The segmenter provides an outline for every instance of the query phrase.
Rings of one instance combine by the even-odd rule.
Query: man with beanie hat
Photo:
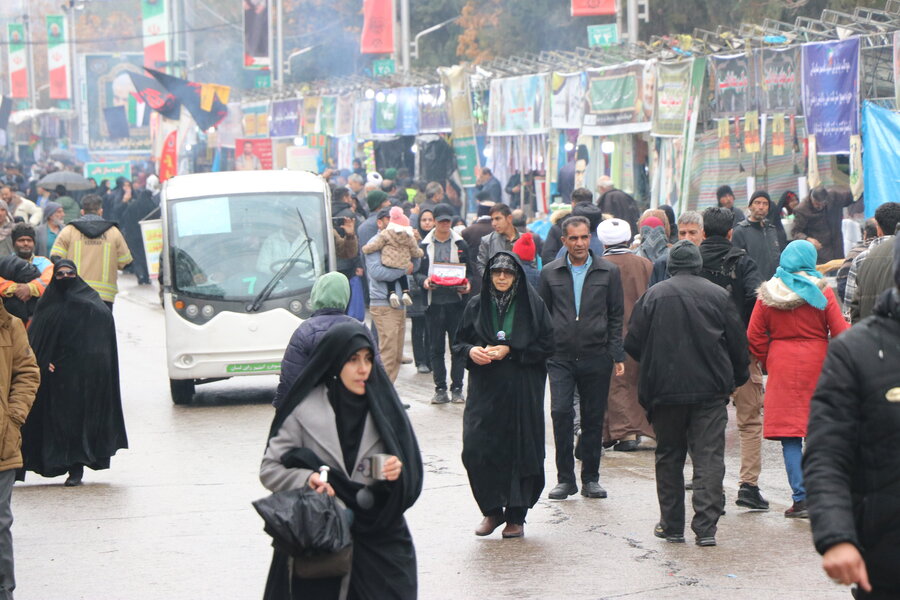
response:
[[[779,265],[780,254],[783,249],[780,244],[776,227],[766,219],[770,211],[771,199],[766,191],[758,190],[752,194],[749,205],[749,213],[746,219],[734,225],[731,241],[735,247],[745,250],[755,263],[763,281],[770,279]]]
[[[606,417],[604,421],[603,445],[618,451],[635,451],[639,444],[638,436],[654,437],[654,433],[638,400],[638,363],[626,356],[624,376],[611,378]],[[652,269],[650,261],[629,251],[629,243],[632,237],[632,230],[629,222],[623,219],[613,218],[601,222],[596,229],[599,241],[605,246],[603,258],[619,267],[623,290],[624,306],[623,335],[627,334],[627,325],[636,301],[646,292]]]
[[[47,201],[44,206],[43,223],[35,229],[35,253],[42,256],[47,256],[61,230],[65,223],[65,211],[61,204],[53,201]]]
[[[892,286],[879,296],[872,315],[831,341],[816,391],[812,397],[803,464],[803,475],[815,547],[823,556],[823,567],[829,577],[844,585],[859,584],[854,594],[857,599],[900,598],[900,482],[900,453],[895,451],[900,443],[900,340],[900,237],[886,245],[893,255]]]
[[[733,225],[735,226],[746,218],[744,212],[734,206],[735,196],[732,188],[728,185],[721,185],[716,192],[718,206],[727,209],[732,212],[734,220]]]
[[[624,350],[640,363],[639,398],[656,433],[656,479],[661,518],[653,534],[674,543],[684,543],[685,514],[683,469],[688,450],[695,466],[692,499],[694,514],[691,526],[699,546],[714,546],[718,520],[724,510],[723,495],[725,432],[728,400],[734,389],[747,381],[749,360],[746,332],[737,309],[727,291],[699,276],[703,264],[699,248],[690,241],[681,240],[670,248],[668,264],[670,278],[650,288],[635,305],[628,327]]]
[[[16,256],[34,266],[40,274],[28,283],[16,283],[11,280],[0,278],[0,295],[8,312],[13,315],[19,317],[27,325],[36,308],[37,303],[52,279],[53,265],[49,259],[43,256],[36,256],[34,252],[35,246],[35,230],[29,223],[17,223],[13,228],[11,236],[15,249]]]
[[[540,272],[533,266],[537,253],[537,247],[535,243],[534,236],[531,232],[524,232],[513,245],[512,251],[521,259],[526,277],[529,284],[537,290],[540,282]]]
[[[366,200],[370,212],[369,216],[359,227],[357,231],[357,236],[361,247],[368,243],[386,224],[379,224],[379,221],[385,218],[379,216],[380,209],[386,209],[390,207],[390,200],[385,192],[379,190],[373,190],[367,193]]]

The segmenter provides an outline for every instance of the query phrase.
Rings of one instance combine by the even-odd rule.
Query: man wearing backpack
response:
[[[763,281],[755,262],[745,250],[735,247],[732,243],[734,217],[732,211],[726,208],[714,207],[703,212],[703,225],[705,238],[699,247],[703,263],[700,276],[723,288],[730,293],[746,328],[756,302],[756,291]],[[736,504],[749,509],[766,510],[770,504],[761,495],[757,484],[761,468],[762,417],[763,397],[761,368],[756,360],[751,357],[750,379],[736,390],[733,397],[736,410],[741,449],[740,486]]]

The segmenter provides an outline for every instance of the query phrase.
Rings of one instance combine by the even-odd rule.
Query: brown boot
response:
[[[478,536],[487,536],[494,532],[495,529],[505,522],[501,516],[485,516],[482,521],[476,529],[474,533]]]
[[[524,536],[524,526],[521,524],[508,523],[502,532],[502,538],[518,538]]]

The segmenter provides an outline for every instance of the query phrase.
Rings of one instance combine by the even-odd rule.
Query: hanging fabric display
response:
[[[860,135],[850,136],[850,174],[849,179],[851,191],[855,200],[857,200],[862,196],[864,187],[863,183],[862,148],[862,139]]]
[[[719,158],[725,159],[730,157],[730,134],[729,119],[725,118],[717,119],[718,141]]]
[[[782,113],[773,114],[772,131],[772,156],[783,156],[785,152],[785,115]]]
[[[744,138],[745,150],[748,154],[760,152],[760,142],[759,119],[758,111],[748,111],[745,116],[744,130],[745,134]]]
[[[817,139],[815,134],[810,134],[807,139],[808,157],[807,181],[810,189],[813,189],[819,186],[821,182],[818,166],[818,162]]]

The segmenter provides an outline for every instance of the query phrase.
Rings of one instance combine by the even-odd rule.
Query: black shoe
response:
[[[714,536],[710,536],[700,537],[698,536],[695,541],[695,545],[702,547],[710,547],[718,545]]]
[[[83,466],[79,465],[75,467],[72,467],[69,471],[69,476],[66,480],[64,484],[67,487],[72,487],[79,486],[83,484],[82,480],[83,476]]]
[[[741,483],[737,497],[736,504],[743,507],[754,510],[769,510],[769,502],[762,497],[758,486],[753,485],[746,483]]]
[[[659,538],[664,539],[670,543],[685,543],[685,539],[683,534],[672,534],[666,533],[661,523],[657,523],[654,529],[654,535]]]
[[[431,400],[431,404],[439,404],[450,403],[450,398],[446,390],[437,390],[434,394]]]
[[[432,371],[427,365],[421,364],[417,366],[417,373],[422,374],[430,374]]]
[[[461,389],[452,389],[451,392],[451,402],[458,404],[464,404],[466,400],[463,394]]]
[[[637,450],[639,445],[638,440],[624,440],[618,442],[613,448],[614,451],[627,452],[633,452]]]
[[[548,494],[549,499],[562,500],[578,492],[578,488],[575,484],[565,483],[558,483]]]
[[[582,484],[581,496],[592,498],[607,498],[607,492],[600,486],[598,482],[587,482]]]
[[[809,518],[806,500],[801,501],[797,501],[793,503],[792,507],[786,510],[784,514],[786,518],[794,518],[807,519]]]

